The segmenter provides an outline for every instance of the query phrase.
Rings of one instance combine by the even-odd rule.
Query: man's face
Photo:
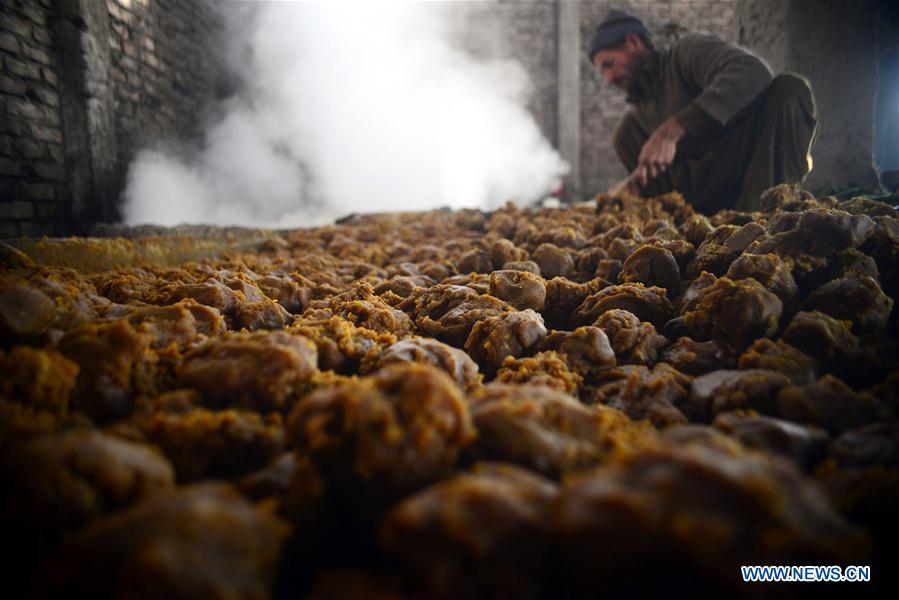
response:
[[[629,35],[624,45],[618,48],[600,50],[594,57],[594,63],[606,81],[626,92],[631,91],[643,66],[647,51],[640,40],[635,36]]]

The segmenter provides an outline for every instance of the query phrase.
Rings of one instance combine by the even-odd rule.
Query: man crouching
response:
[[[761,192],[779,183],[801,183],[811,169],[811,150],[817,130],[816,108],[811,87],[805,78],[792,74],[773,75],[760,58],[713,35],[687,34],[668,48],[655,48],[648,28],[636,17],[614,8],[597,28],[589,47],[589,58],[609,83],[624,91],[632,107],[621,118],[612,137],[615,150],[630,175],[609,191],[616,194],[626,188],[633,194],[650,197],[676,189],[697,209],[708,214],[725,208],[756,210]]]

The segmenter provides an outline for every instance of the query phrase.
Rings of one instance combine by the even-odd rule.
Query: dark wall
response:
[[[857,187],[870,190],[877,189],[877,180],[872,161],[874,130],[874,101],[877,85],[877,16],[881,3],[876,0],[789,0],[737,0],[737,17],[740,27],[739,42],[766,59],[775,72],[792,71],[809,78],[815,95],[819,124],[818,135],[812,155],[815,165],[805,185],[810,189]]]
[[[881,174],[881,181],[885,188],[894,192],[899,191],[899,5],[884,3],[879,16],[878,31],[878,87],[875,105],[875,164]]]
[[[195,0],[0,0],[0,56],[3,62],[0,93],[0,237],[71,234],[83,232],[94,222],[115,220],[118,214],[116,203],[131,159],[141,146],[162,140],[195,141],[202,130],[202,116],[220,79],[217,46],[223,24],[214,2]]]
[[[223,24],[212,3],[189,0],[106,0],[110,19],[109,49],[114,92],[116,137],[120,164],[127,165],[139,148],[166,139],[193,139],[201,133],[204,113],[214,93],[215,81],[220,70],[216,48]]]
[[[60,109],[59,76],[60,67],[56,41],[51,26],[54,1],[50,0],[27,2],[2,1],[0,8],[0,53],[3,69],[0,79],[0,172],[0,236],[58,234],[64,232],[69,218],[63,133]]]

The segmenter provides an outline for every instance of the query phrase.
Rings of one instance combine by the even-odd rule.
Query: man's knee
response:
[[[612,143],[618,157],[628,170],[633,170],[636,166],[640,151],[648,136],[643,130],[637,118],[632,112],[628,111],[619,120],[613,132]]]
[[[805,77],[790,73],[784,73],[776,76],[769,87],[767,95],[767,103],[770,105],[797,104],[806,107],[810,110],[814,110],[813,92],[809,81]]]

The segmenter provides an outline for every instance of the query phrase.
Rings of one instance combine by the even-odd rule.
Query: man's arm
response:
[[[702,91],[689,105],[665,121],[655,129],[641,150],[635,177],[644,188],[650,179],[658,176],[673,163],[678,141],[686,135],[701,135],[719,130],[769,86],[772,79],[771,71],[759,58],[714,36],[702,35],[691,35],[686,37],[675,47],[673,57],[684,80],[690,85]]]
[[[717,124],[719,128],[724,126],[769,86],[772,80],[771,70],[758,57],[736,46],[729,44],[714,36],[694,34],[685,37],[674,47],[672,58],[685,82],[701,92],[689,105],[675,115],[675,119],[689,133],[698,133]]]
[[[684,129],[675,118],[671,117],[656,128],[642,147],[638,160],[638,164],[634,174],[635,179],[643,188],[648,185],[649,180],[658,176],[671,165],[674,159],[678,142],[685,133]]]

